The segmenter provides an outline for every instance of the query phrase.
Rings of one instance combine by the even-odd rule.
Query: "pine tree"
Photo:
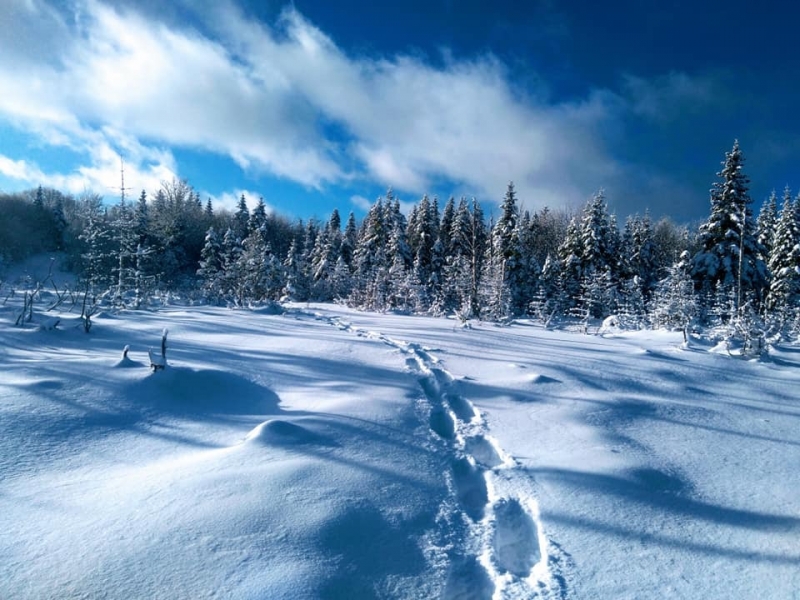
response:
[[[454,208],[452,220],[447,236],[448,243],[445,249],[444,282],[444,310],[466,312],[469,317],[469,306],[467,302],[469,295],[468,275],[469,271],[469,263],[467,259],[469,254],[468,233],[468,227],[470,216],[466,199],[462,197],[457,208]],[[446,206],[445,214],[449,213]]]
[[[266,207],[263,198],[261,196],[249,217],[248,224],[248,232],[261,231],[261,234],[267,241],[268,237],[266,228],[267,218]]]
[[[757,239],[764,253],[761,258],[767,263],[770,259],[773,245],[773,241],[778,220],[777,197],[774,189],[769,198],[763,203],[757,219],[756,232]],[[790,191],[787,185],[784,192],[784,202],[787,197],[791,198]]]
[[[329,221],[315,240],[315,245],[310,258],[310,269],[312,285],[311,297],[317,301],[328,302],[334,298],[333,279],[334,271],[339,258],[340,234]]]
[[[350,269],[352,265],[354,255],[358,240],[358,229],[355,218],[354,213],[350,211],[342,237],[342,242],[340,251],[342,259],[345,265]]]
[[[618,254],[617,267],[623,295],[641,296],[643,301],[648,302],[658,282],[658,269],[656,265],[656,251],[650,219],[647,212],[644,217],[634,216],[627,219]]]
[[[680,329],[684,334],[684,342],[688,341],[688,328],[691,322],[697,314],[697,305],[691,273],[692,264],[689,252],[684,250],[678,262],[667,269],[667,276],[658,283],[657,292],[653,297],[652,305],[653,323],[655,328]]]
[[[772,276],[767,299],[767,308],[771,311],[778,313],[778,317],[785,320],[787,311],[796,308],[800,303],[800,203],[792,201],[790,194],[787,190],[784,196],[784,201],[774,234],[772,252],[769,259],[769,270]]]
[[[147,195],[145,190],[142,190],[137,203],[135,212],[136,230],[139,238],[139,242],[143,243],[147,242],[149,234],[150,222],[149,208],[147,202]]]
[[[116,254],[114,250],[110,228],[106,220],[106,216],[101,206],[101,199],[94,195],[85,197],[81,207],[86,221],[79,239],[84,244],[81,255],[83,266],[83,277],[92,293],[103,291],[108,287],[111,282],[110,276],[114,268]]]
[[[349,301],[355,306],[367,309],[382,309],[386,303],[389,265],[387,261],[387,250],[390,233],[386,230],[384,205],[381,198],[376,203],[372,205],[362,226],[362,230],[355,251],[353,261],[353,290]]]
[[[604,193],[601,189],[587,205],[584,211],[580,231],[582,272],[584,276],[590,276],[594,273],[608,272],[615,274],[616,250],[615,228],[612,224],[605,199]]]
[[[283,294],[286,299],[303,302],[309,300],[311,294],[310,287],[311,287],[308,275],[309,270],[305,262],[305,256],[302,250],[302,246],[296,237],[292,242],[289,250],[283,262],[286,279]]]
[[[246,199],[244,194],[242,194],[237,205],[237,209],[234,214],[234,224],[233,229],[236,236],[242,241],[248,234],[250,215],[247,205]]]
[[[138,258],[140,249],[138,240],[136,217],[134,211],[121,201],[115,212],[115,217],[111,224],[112,233],[116,248],[116,270],[117,284],[114,302],[121,307],[125,304],[125,295],[128,290],[137,287]],[[138,296],[135,303],[139,303]]]
[[[501,214],[491,231],[491,250],[488,254],[484,268],[486,276],[485,298],[496,318],[517,315],[526,310],[531,294],[526,295],[524,287],[526,267],[523,257],[520,237],[519,216],[516,194],[513,182],[509,182],[501,208]],[[506,310],[506,314],[499,314]]]
[[[560,309],[565,313],[575,306],[581,294],[581,288],[584,278],[583,245],[577,220],[573,218],[568,226],[565,237],[558,251],[558,267],[549,272],[558,271],[558,282],[556,286],[561,295]]]
[[[443,211],[439,232],[439,239],[441,239],[443,248],[448,249],[450,245],[450,237],[456,212],[455,199],[451,196],[448,200]]]
[[[243,275],[240,271],[240,259],[243,249],[242,241],[238,236],[233,227],[229,227],[223,237],[221,252],[222,273],[219,282],[219,286],[220,292],[225,299],[232,301],[241,306],[242,300],[238,285]]]
[[[409,229],[408,240],[414,254],[414,267],[415,275],[422,286],[427,286],[431,274],[431,270],[433,246],[436,240],[438,225],[435,221],[433,207],[427,195],[425,194],[418,205],[413,223],[409,220]]]
[[[390,238],[388,254],[391,259],[388,275],[389,279],[389,288],[387,301],[390,308],[402,310],[409,310],[413,309],[412,301],[413,289],[411,274],[413,259],[410,246],[409,246],[403,221],[395,219],[392,233]]]
[[[204,247],[201,252],[201,260],[196,274],[203,280],[203,289],[207,299],[213,302],[217,302],[221,298],[220,277],[223,270],[222,245],[216,232],[213,226],[207,230]]]
[[[736,297],[736,308],[742,305],[747,296],[752,294],[756,302],[760,301],[767,280],[765,264],[761,258],[763,252],[755,235],[755,222],[750,209],[751,199],[748,193],[749,180],[743,171],[743,156],[737,140],[731,151],[727,153],[722,170],[718,174],[720,181],[714,183],[711,193],[711,210],[709,218],[700,228],[699,240],[700,249],[693,258],[692,275],[698,288],[706,292],[717,287],[722,295]]]

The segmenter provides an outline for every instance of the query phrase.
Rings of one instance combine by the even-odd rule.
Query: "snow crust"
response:
[[[800,347],[779,347],[763,362],[739,360],[698,343],[683,347],[681,333],[613,331],[613,335],[593,336],[547,331],[531,323],[454,325],[453,320],[354,312],[338,306],[302,304],[278,314],[198,308],[97,315],[90,334],[83,333],[74,315],[62,314],[57,328],[16,328],[0,313],[0,598],[508,598],[792,598],[800,587],[800,498],[796,469],[800,461]],[[147,353],[170,328],[167,368],[153,373]]]

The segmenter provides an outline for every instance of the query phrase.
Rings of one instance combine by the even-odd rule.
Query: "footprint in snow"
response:
[[[466,458],[462,457],[454,460],[452,468],[457,497],[465,513],[474,521],[482,520],[488,501],[488,490],[483,470],[476,466]]]
[[[541,559],[541,552],[538,539],[538,528],[534,520],[516,498],[500,499],[494,506],[495,526],[493,540],[494,556],[501,571],[510,573],[520,577],[527,577],[536,563]]]
[[[431,410],[430,417],[430,429],[441,438],[447,440],[452,440],[455,436],[455,425],[452,415],[443,407],[438,405],[434,405]]]
[[[476,435],[465,439],[465,451],[471,455],[477,463],[487,468],[493,468],[502,465],[504,461],[493,442],[482,435]]]
[[[461,396],[456,394],[445,394],[445,397],[453,412],[459,420],[469,423],[476,417],[476,413],[472,404]]]

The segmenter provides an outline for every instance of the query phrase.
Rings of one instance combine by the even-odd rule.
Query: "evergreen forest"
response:
[[[360,309],[442,315],[502,322],[525,315],[551,325],[570,323],[585,326],[611,318],[618,327],[683,329],[723,327],[753,346],[774,335],[796,337],[800,330],[800,197],[786,186],[780,198],[773,192],[755,216],[742,152],[735,142],[711,187],[709,215],[698,227],[679,225],[664,217],[654,222],[646,211],[618,222],[601,190],[579,211],[560,209],[523,210],[513,183],[509,183],[498,211],[491,217],[476,199],[450,198],[444,203],[424,195],[405,215],[392,190],[376,200],[362,221],[334,210],[326,220],[294,221],[267,211],[262,198],[251,211],[243,195],[236,211],[218,210],[184,181],[163,182],[160,189],[110,203],[88,192],[78,198],[47,187],[0,196],[4,217],[0,227],[0,276],[9,265],[41,252],[62,252],[79,281],[70,293],[91,304],[141,309],[171,294],[192,301],[239,307],[282,301],[341,302]]]

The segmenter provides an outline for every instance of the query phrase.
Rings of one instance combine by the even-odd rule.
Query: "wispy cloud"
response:
[[[680,116],[687,111],[696,112],[705,110],[711,105],[716,104],[723,95],[718,82],[708,77],[692,77],[684,73],[673,72],[651,80],[631,75],[624,76],[624,91],[629,100],[631,110],[636,114],[659,121],[668,121]]]
[[[363,211],[367,211],[371,206],[373,202],[363,196],[359,195],[353,195],[350,199],[351,204],[355,207]]]

